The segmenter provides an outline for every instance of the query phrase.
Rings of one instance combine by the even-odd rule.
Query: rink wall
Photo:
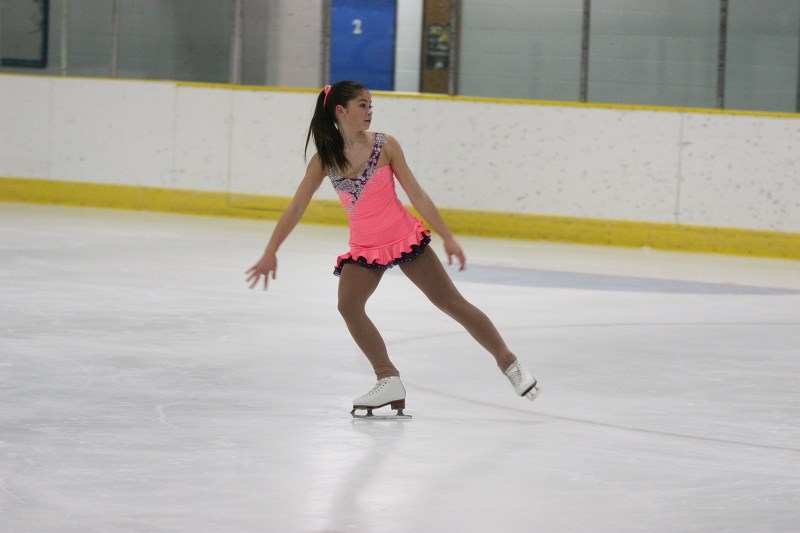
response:
[[[685,109],[639,108],[375,92],[373,130],[389,132],[401,141],[409,163],[456,233],[800,258],[800,115]],[[276,218],[288,202],[305,170],[303,146],[317,90],[222,86],[187,83],[0,75],[0,200],[43,202],[220,215]],[[346,223],[331,187],[323,185],[305,218],[307,222]]]

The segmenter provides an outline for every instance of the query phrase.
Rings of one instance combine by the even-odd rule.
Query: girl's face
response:
[[[364,131],[369,128],[372,118],[372,104],[371,95],[369,91],[365,89],[359,93],[356,97],[347,102],[347,107],[337,106],[337,116],[340,123],[345,123],[351,129],[355,131]]]

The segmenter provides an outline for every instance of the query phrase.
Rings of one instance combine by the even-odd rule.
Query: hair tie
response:
[[[323,87],[324,96],[323,101],[324,108],[327,104],[327,99],[329,94],[331,90],[331,85],[329,84]]]

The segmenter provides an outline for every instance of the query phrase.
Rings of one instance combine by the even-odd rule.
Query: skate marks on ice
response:
[[[411,385],[415,390],[429,394],[480,406],[485,408],[523,415],[527,417],[549,419],[589,426],[601,427],[609,429],[681,439],[748,447],[758,449],[783,451],[787,452],[800,453],[800,447],[795,447],[758,443],[737,440],[646,428],[642,428],[633,426],[558,414],[523,408],[519,408],[502,405],[463,396],[412,383]],[[498,423],[498,419],[493,419]]]

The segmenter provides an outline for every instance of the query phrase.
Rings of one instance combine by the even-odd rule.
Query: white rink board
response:
[[[669,111],[638,110],[417,98],[383,94],[375,96],[374,130],[394,134],[402,143],[413,169],[438,205],[450,208],[792,232],[800,231],[800,118]],[[287,197],[293,193],[305,167],[302,150],[315,99],[315,93],[219,87],[199,87],[176,83],[13,76],[1,75],[0,123],[4,124],[0,149],[0,176],[256,194]],[[331,188],[323,188],[318,198],[335,199]]]
[[[230,91],[218,89],[199,90],[185,87],[178,87],[176,91],[174,131],[174,158],[169,181],[161,187],[211,191],[220,191],[220,181],[228,176],[232,149],[230,141],[232,98]]]
[[[441,205],[455,208],[598,218],[617,218],[653,222],[672,222],[676,201],[675,163],[679,155],[676,139],[681,118],[679,114],[648,112],[622,112],[614,110],[469,102],[444,102],[437,100],[414,100],[382,97],[377,99],[376,128],[400,124],[394,135],[406,145],[406,155],[416,173],[428,184]]]
[[[702,224],[704,220],[714,220],[718,226],[734,226],[740,220],[748,220],[753,227],[796,233],[800,227],[800,126],[800,118],[794,120],[736,116],[685,115],[684,119],[683,134],[686,147],[682,161],[683,179],[681,186],[681,223]]]
[[[98,80],[74,79],[44,79],[42,83],[52,83],[51,125],[41,132],[43,136],[52,140],[49,162],[49,176],[23,176],[75,181],[153,186],[167,186],[172,169],[175,139],[175,86],[170,84],[128,81],[118,84],[111,83],[98,86]]]

